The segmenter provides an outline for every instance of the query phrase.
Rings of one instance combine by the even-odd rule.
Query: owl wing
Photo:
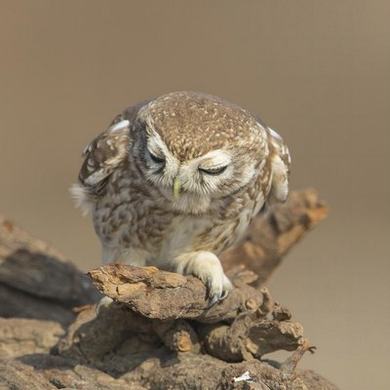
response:
[[[288,179],[291,162],[291,157],[287,146],[280,135],[272,129],[268,127],[268,131],[271,149],[272,182],[270,196],[270,200],[285,201],[288,195]]]
[[[107,179],[113,172],[126,158],[128,153],[129,139],[129,128],[130,122],[126,119],[121,119],[121,117],[117,117],[108,129],[99,135],[84,149],[83,154],[84,160],[79,175],[79,182],[90,194],[99,195],[103,190]]]
[[[121,163],[126,160],[128,153],[130,133],[130,121],[122,114],[116,117],[108,128],[100,134],[89,144],[85,148],[82,155],[85,157],[78,176],[79,181],[70,188],[70,192],[76,203],[76,205],[82,209],[84,214],[87,214],[91,209],[96,199],[104,193],[108,179],[110,176]]]
[[[79,182],[71,187],[70,191],[78,206],[82,208],[85,213],[89,212],[93,204],[95,199],[104,194],[107,182],[110,176],[128,157],[129,150],[129,146],[132,140],[131,131],[135,126],[137,122],[137,116],[141,107],[150,102],[150,99],[129,107],[121,114],[117,115],[108,128],[94,139],[83,151],[84,160],[79,175]]]

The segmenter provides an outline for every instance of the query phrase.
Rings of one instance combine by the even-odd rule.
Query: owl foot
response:
[[[205,251],[200,251],[181,255],[176,260],[176,272],[186,275],[190,274],[197,277],[206,285],[208,290],[209,308],[219,301],[225,299],[228,294],[233,287],[231,282],[225,275],[221,264],[218,258],[213,253]]]
[[[215,289],[215,287],[211,284],[213,283],[207,283],[206,281],[206,284],[208,288],[208,293],[209,303],[208,308],[212,307],[214,305],[220,301],[224,300],[232,289],[233,288],[232,284],[228,278],[224,275],[223,274],[224,278],[222,286],[222,292],[220,295],[220,290],[219,288]]]

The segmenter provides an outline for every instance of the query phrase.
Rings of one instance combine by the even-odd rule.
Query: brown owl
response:
[[[252,219],[268,200],[275,199],[284,202],[288,193],[289,152],[281,137],[246,110],[220,98],[201,93],[184,91],[170,93],[128,108],[115,118],[111,125],[88,145],[84,152],[84,161],[79,176],[79,183],[73,186],[72,192],[81,207],[92,214],[95,230],[102,243],[103,262],[121,262],[140,266],[149,265],[184,274],[194,274],[208,286],[211,304],[224,298],[232,287],[222,268],[218,255],[239,241]]]

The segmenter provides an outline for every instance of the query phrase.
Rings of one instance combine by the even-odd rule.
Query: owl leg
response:
[[[198,252],[193,252],[182,254],[175,258],[173,265],[173,271],[186,275],[190,274],[197,277],[208,287],[208,291],[210,302],[210,306],[223,299],[226,297],[233,286],[229,279],[225,275],[221,264],[217,256],[211,252],[203,251],[196,251]]]

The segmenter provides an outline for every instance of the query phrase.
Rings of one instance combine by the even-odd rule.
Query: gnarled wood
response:
[[[184,276],[174,273],[161,271],[154,267],[138,267],[119,264],[112,264],[93,270],[88,273],[96,287],[104,294],[118,302],[126,304],[130,309],[148,318],[164,320],[170,320],[179,318],[196,319],[202,322],[214,322],[234,319],[238,314],[246,309],[247,301],[258,308],[262,303],[262,293],[252,287],[242,283],[240,289],[234,289],[225,300],[209,308],[209,302],[205,285],[198,278],[191,276]],[[233,275],[233,284],[235,279]]]
[[[35,238],[5,218],[0,216],[0,283],[29,294],[33,296],[54,301],[63,306],[68,307],[90,303],[96,301],[97,297],[96,291],[92,288],[87,278],[69,261],[59,252],[41,240]]]
[[[244,281],[253,281],[248,271],[243,279],[241,272],[232,276],[232,281],[237,284],[225,300],[209,308],[204,285],[196,278],[158,270],[152,266],[143,268],[116,264],[102,267],[89,273],[97,287],[116,302],[147,318],[163,320],[171,320],[168,327],[167,322],[155,321],[154,328],[159,335],[166,333],[166,327],[170,328],[170,340],[186,338],[188,351],[194,349],[191,339],[198,340],[189,324],[183,337],[184,321],[178,322],[182,325],[175,331],[171,319],[191,319],[200,323],[197,327],[201,340],[210,354],[226,361],[241,361],[245,359],[259,358],[265,354],[281,349],[292,351],[298,348],[304,342],[302,325],[291,320],[291,314],[279,305],[274,303],[266,287],[259,290],[247,285]],[[202,326],[202,323],[213,323],[217,325]]]

